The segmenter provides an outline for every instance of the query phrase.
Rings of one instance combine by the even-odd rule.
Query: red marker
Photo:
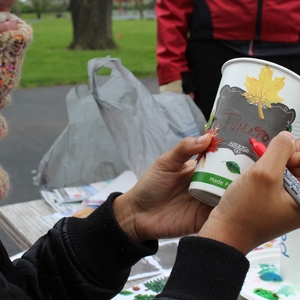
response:
[[[267,148],[266,145],[261,142],[259,142],[255,139],[254,138],[250,138],[249,141],[251,145],[253,150],[258,157],[261,157],[263,155]]]
[[[284,186],[287,191],[300,206],[300,183],[294,175],[286,168],[285,167],[283,181]],[[267,149],[266,145],[261,142],[259,142],[255,139],[250,137],[249,141],[251,145],[253,150],[258,157],[261,157]]]

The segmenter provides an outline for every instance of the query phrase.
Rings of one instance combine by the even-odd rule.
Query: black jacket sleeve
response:
[[[131,267],[142,257],[154,254],[157,250],[158,245],[157,241],[149,241],[139,244],[130,239],[122,230],[115,219],[112,208],[112,202],[121,193],[113,193],[107,201],[86,219],[70,218],[65,218],[61,220],[44,236],[37,241],[21,258],[12,263],[3,247],[0,243],[0,299],[15,300],[47,299],[51,300],[86,299],[99,299],[104,300],[113,298],[123,287],[129,275]],[[249,263],[243,254],[231,247],[213,240],[196,237],[187,237],[180,240],[176,261],[170,277],[162,293],[156,299],[191,300],[209,300],[213,299],[236,300],[248,269]]]
[[[194,237],[187,237],[180,240],[176,260],[172,271],[168,281],[162,293],[155,298],[162,300],[181,300],[185,299],[194,300],[210,300],[214,299],[231,300],[236,300],[242,287],[245,277],[249,267],[249,262],[243,254],[234,248],[220,242],[206,238]]]
[[[0,249],[0,299],[49,299],[53,300],[68,299],[110,299],[121,290],[129,275],[131,266],[143,257],[154,254],[158,248],[158,241],[149,241],[139,244],[130,239],[121,229],[115,219],[112,208],[112,201],[121,193],[115,193],[86,219],[72,218],[63,218],[44,236],[37,241],[21,258],[15,261],[13,265],[10,261],[4,248]]]

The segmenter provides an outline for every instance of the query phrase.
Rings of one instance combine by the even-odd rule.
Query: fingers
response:
[[[287,167],[295,176],[300,177],[300,139],[298,139],[295,141],[295,145],[294,149],[295,151],[292,155],[288,162]]]
[[[193,156],[201,153],[206,150],[209,145],[211,141],[211,136],[209,133],[204,135],[197,138],[189,137],[184,138],[183,140],[172,149],[161,156],[160,161],[161,163],[168,164],[168,171],[175,171],[181,169],[184,164]]]
[[[258,161],[255,165],[258,167],[262,167],[265,171],[265,172],[270,174],[282,176],[283,173],[288,161],[290,158],[294,150],[294,142],[292,134],[286,131],[284,131],[279,133],[276,137],[273,138],[269,144],[265,153]]]
[[[195,100],[195,97],[193,92],[192,92],[188,94],[192,100]]]

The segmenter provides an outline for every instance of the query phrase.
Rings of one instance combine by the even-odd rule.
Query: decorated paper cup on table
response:
[[[222,77],[211,114],[205,129],[212,135],[212,142],[198,163],[189,187],[189,192],[196,198],[203,202],[212,206],[216,206],[225,191],[235,178],[257,161],[258,157],[251,144],[258,142],[267,146],[271,139],[281,131],[285,130],[300,132],[300,123],[297,127],[295,121],[300,112],[300,77],[295,73],[279,65],[263,60],[248,58],[240,58],[227,61],[222,68]]]
[[[280,257],[280,275],[283,281],[290,284],[300,286],[300,277],[299,273],[300,267],[300,229],[295,230],[281,237],[281,241],[280,250],[281,250]]]

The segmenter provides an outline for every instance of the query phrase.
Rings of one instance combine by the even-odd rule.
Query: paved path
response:
[[[66,96],[72,86],[66,86],[47,87],[32,89],[18,89],[12,94],[13,100],[9,107],[3,110],[3,115],[7,120],[9,127],[8,135],[0,143],[0,163],[9,174],[12,188],[7,198],[0,205],[16,203],[41,198],[38,187],[33,185],[32,177],[34,176],[40,162],[44,155],[68,123],[65,101]],[[7,248],[10,255],[16,254],[19,250],[11,240],[10,240],[0,228],[0,238]],[[148,89],[153,94],[158,93],[157,78],[148,78],[140,80]]]

